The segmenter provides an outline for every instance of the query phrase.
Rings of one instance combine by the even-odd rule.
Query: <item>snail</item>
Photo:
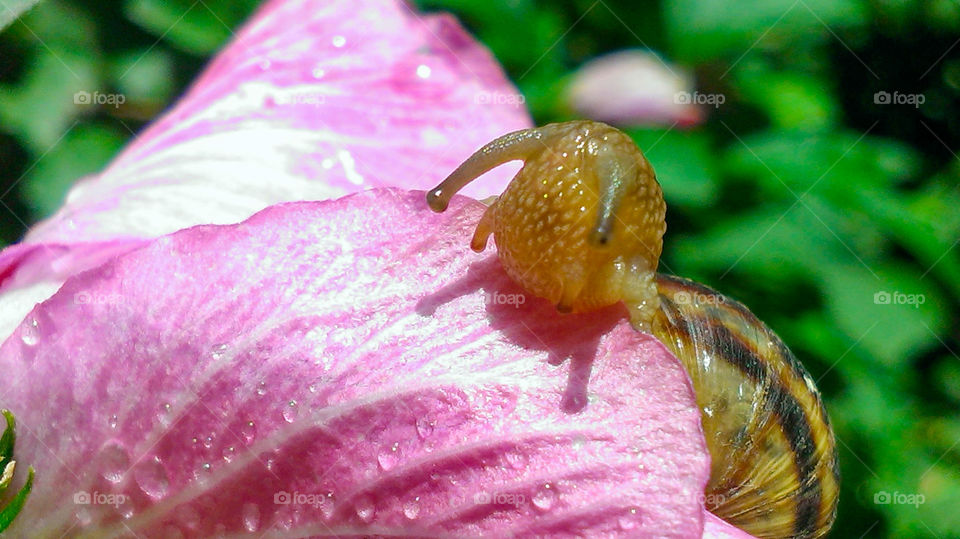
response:
[[[713,466],[704,499],[709,511],[757,537],[812,538],[825,536],[835,519],[839,485],[839,471],[834,437],[822,400],[812,378],[783,342],[743,305],[693,281],[656,272],[665,230],[665,203],[654,170],[629,135],[605,124],[589,121],[571,121],[509,133],[483,146],[426,196],[429,208],[442,213],[455,193],[484,172],[514,159],[525,163],[499,198],[489,205],[477,226],[470,246],[477,252],[484,250],[490,233],[495,237],[498,256],[507,274],[531,293],[553,302],[561,312],[585,312],[623,301],[634,329],[653,334],[679,359],[691,377]]]

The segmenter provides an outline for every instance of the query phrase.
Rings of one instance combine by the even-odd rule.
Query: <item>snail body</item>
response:
[[[524,160],[524,165],[501,196],[487,208],[477,227],[470,247],[481,252],[493,233],[502,265],[510,276],[530,292],[554,303],[561,312],[583,312],[624,301],[635,329],[654,334],[682,363],[690,376],[701,412],[703,429],[713,464],[705,495],[707,510],[757,537],[811,538],[826,535],[835,517],[839,483],[835,441],[820,395],[811,377],[782,341],[744,306],[704,286],[682,278],[656,273],[665,227],[665,203],[652,167],[627,135],[605,124],[579,120],[509,133],[479,149],[426,197],[433,211],[443,211],[454,193],[478,176],[507,161]]]
[[[492,232],[496,239],[499,257],[507,273],[531,293],[552,301],[561,312],[585,312],[623,301],[631,312],[631,319],[638,328],[647,328],[656,310],[657,293],[654,276],[661,251],[664,230],[665,203],[651,166],[629,136],[605,124],[589,122],[570,122],[507,134],[489,143],[457,168],[438,188],[428,193],[428,202],[435,211],[443,211],[452,195],[467,182],[496,166],[520,158],[526,163],[503,193],[486,211],[477,227],[470,247],[482,252]]]

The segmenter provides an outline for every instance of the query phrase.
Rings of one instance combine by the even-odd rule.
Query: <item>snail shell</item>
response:
[[[491,232],[496,240],[498,255],[507,273],[528,291],[555,303],[561,312],[583,312],[624,301],[635,329],[653,333],[681,361],[692,380],[712,461],[711,476],[705,492],[705,504],[711,512],[757,537],[808,538],[825,536],[835,518],[839,481],[835,441],[820,395],[807,371],[777,336],[742,305],[702,285],[682,278],[656,273],[665,227],[665,204],[653,169],[628,135],[600,122],[574,121],[509,133],[479,149],[426,197],[433,211],[444,211],[451,197],[474,178],[507,161],[524,160],[524,165],[501,196],[489,206],[478,225],[470,246],[482,252]]]
[[[691,378],[699,407],[707,446],[713,460],[705,498],[707,510],[759,538],[819,538],[827,533],[835,517],[839,486],[839,473],[834,437],[822,400],[812,378],[780,338],[742,305],[696,282],[660,273],[657,278],[661,304],[654,322],[654,335],[680,359]]]

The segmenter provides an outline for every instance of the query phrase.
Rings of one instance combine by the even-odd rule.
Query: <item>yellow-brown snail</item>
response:
[[[652,167],[629,136],[607,125],[588,121],[573,121],[514,132],[494,140],[475,153],[426,197],[431,209],[443,212],[454,193],[478,176],[505,162],[522,159],[524,166],[479,221],[471,246],[482,252],[491,233],[495,236],[499,257],[507,273],[531,293],[554,302],[561,312],[583,312],[624,301],[635,329],[652,333],[682,361],[694,385],[712,465],[705,498],[711,512],[757,537],[798,538],[825,536],[835,518],[839,481],[834,438],[822,401],[811,377],[782,341],[744,306],[704,286],[682,278],[656,273],[665,227],[665,203]]]

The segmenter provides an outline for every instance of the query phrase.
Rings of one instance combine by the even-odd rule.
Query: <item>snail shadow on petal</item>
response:
[[[462,296],[471,295],[482,289],[487,314],[491,327],[498,331],[514,344],[525,349],[546,352],[550,365],[559,366],[569,359],[568,380],[560,405],[564,412],[571,414],[581,412],[587,405],[587,388],[595,359],[598,353],[600,339],[628,315],[623,305],[616,305],[584,314],[562,314],[548,301],[531,295],[514,282],[503,270],[498,258],[494,255],[472,264],[465,275],[443,286],[417,303],[416,312],[422,316],[432,316],[440,306]]]

